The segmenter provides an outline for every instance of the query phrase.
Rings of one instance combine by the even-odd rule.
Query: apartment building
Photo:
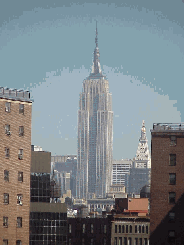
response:
[[[1,179],[0,186],[0,240],[0,244],[8,244],[12,245],[19,244],[29,244],[29,221],[30,199],[30,175],[31,153],[31,126],[32,104],[33,100],[30,97],[29,91],[18,90],[0,87],[0,92],[0,175]]]
[[[171,123],[166,124],[158,123],[153,125],[153,129],[151,131],[151,160],[152,164],[151,171],[151,199],[150,204],[151,210],[150,214],[151,218],[151,227],[150,244],[184,244],[184,123],[175,124]]]

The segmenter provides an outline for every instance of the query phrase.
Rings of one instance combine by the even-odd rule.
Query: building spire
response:
[[[102,75],[102,73],[100,65],[100,61],[99,59],[100,55],[98,45],[98,35],[97,24],[97,20],[96,23],[96,35],[95,40],[96,48],[94,50],[94,59],[92,69],[92,74],[96,75],[100,74],[98,75]]]

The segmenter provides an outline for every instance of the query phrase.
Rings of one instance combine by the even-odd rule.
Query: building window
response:
[[[19,136],[24,136],[24,126],[19,126]]]
[[[117,245],[117,237],[115,237],[114,240],[114,245]]]
[[[145,228],[143,224],[142,226],[142,233],[146,232],[145,231]]]
[[[141,233],[141,225],[139,225],[139,233]]]
[[[128,239],[128,245],[132,245],[132,238],[130,236]]]
[[[127,245],[127,237],[124,237],[124,245]]]
[[[108,244],[106,242],[106,238],[103,238],[104,245]]]
[[[171,136],[170,139],[170,144],[171,146],[175,146],[177,144],[177,140],[176,136]]]
[[[118,245],[122,245],[122,237],[119,237]]]
[[[175,230],[172,230],[168,231],[168,240],[170,244],[175,244]]]
[[[128,225],[126,225],[126,233],[128,233]]]
[[[5,112],[10,112],[11,110],[11,103],[10,102],[6,102],[5,105]]]
[[[9,182],[9,171],[5,170],[4,171],[4,180]]]
[[[93,233],[93,224],[91,224],[91,233]]]
[[[135,238],[135,245],[138,245],[138,238]]]
[[[170,160],[169,165],[172,166],[176,166],[176,154],[170,154]]]
[[[18,172],[18,181],[23,182],[23,172]]]
[[[142,238],[139,238],[139,244],[142,245]]]
[[[117,225],[115,225],[115,233],[117,233]]]
[[[69,245],[71,245],[71,238],[69,238]]]
[[[8,245],[8,239],[3,239],[3,245]]]
[[[17,194],[17,204],[22,206],[23,204],[23,195],[21,194]]]
[[[91,238],[91,245],[93,245],[93,238]]]
[[[137,225],[135,225],[135,233],[137,233]]]
[[[21,160],[23,159],[23,149],[19,149],[18,159]]]
[[[126,232],[125,231],[124,225],[122,225],[122,233]]]
[[[119,225],[119,233],[121,233],[121,225]]]
[[[85,233],[85,224],[83,224],[82,233]]]
[[[22,217],[17,217],[17,227],[20,228],[22,227]]]
[[[21,240],[16,240],[16,245],[22,245],[22,244]]]
[[[10,149],[6,147],[5,148],[5,157],[8,158],[10,157]]]
[[[149,244],[147,242],[147,238],[144,238],[144,245],[145,245]]]
[[[69,233],[71,233],[71,224],[69,224]]]
[[[174,185],[176,184],[176,174],[174,173],[170,173],[169,176],[169,184]]]
[[[19,104],[19,112],[20,114],[24,114],[24,104]]]
[[[132,225],[130,225],[130,233],[132,233]]]
[[[85,239],[83,237],[82,239],[82,245],[86,244],[85,243]]]
[[[9,204],[9,194],[8,193],[4,193],[4,204]]]
[[[175,220],[175,212],[169,212],[169,220],[170,222],[174,222]]]
[[[146,227],[146,234],[148,234],[148,224]]]
[[[8,217],[3,217],[3,227],[8,227]]]
[[[107,231],[107,228],[105,224],[104,226],[104,231],[105,235]]]
[[[169,192],[169,203],[171,204],[175,204],[175,200],[176,194],[175,192]]]
[[[6,124],[5,127],[5,134],[10,136],[11,135],[10,130],[10,125]]]

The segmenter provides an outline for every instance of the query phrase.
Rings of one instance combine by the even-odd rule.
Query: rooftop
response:
[[[2,98],[14,100],[18,100],[22,101],[33,102],[34,100],[30,98],[30,92],[28,91],[13,89],[12,89],[5,87],[0,87],[0,98]]]
[[[177,132],[177,131],[179,132],[184,131],[184,123],[154,123],[153,125],[153,129],[151,129],[151,132],[175,132],[173,131]]]

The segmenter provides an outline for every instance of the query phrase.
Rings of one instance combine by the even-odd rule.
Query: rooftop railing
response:
[[[184,123],[154,123],[153,126],[153,130],[156,131],[184,131]]]
[[[30,92],[28,91],[13,89],[6,88],[2,87],[0,87],[0,98],[5,98],[17,100],[30,101],[34,101],[34,100],[30,98]]]

